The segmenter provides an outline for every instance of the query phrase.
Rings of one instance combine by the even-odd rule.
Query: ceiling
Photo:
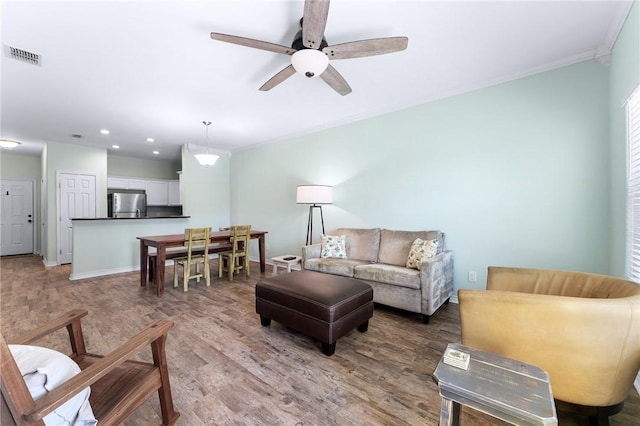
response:
[[[294,137],[585,60],[596,58],[606,63],[610,50],[631,6],[631,1],[400,1],[332,0],[325,35],[329,45],[364,39],[407,35],[409,41],[407,50],[380,56],[330,61],[352,87],[353,93],[342,97],[320,79],[295,75],[266,93],[257,89],[290,62],[289,56],[211,40],[209,32],[220,32],[290,46],[303,10],[303,1],[77,1],[2,1],[1,6],[2,47],[1,64],[1,137],[22,141],[15,153],[39,154],[44,143],[51,141],[102,147],[117,155],[177,161],[182,144],[206,145],[204,120],[210,121],[209,144],[212,149],[232,152]],[[6,56],[6,45],[37,53],[43,58],[39,67]],[[109,129],[110,135],[101,135],[100,129]]]

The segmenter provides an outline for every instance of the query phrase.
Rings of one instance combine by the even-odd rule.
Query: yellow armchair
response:
[[[574,408],[589,416],[592,424],[608,424],[608,416],[620,411],[640,368],[640,285],[623,279],[588,273],[517,268],[488,267],[487,290],[459,290],[458,295],[460,308],[462,344],[538,366],[549,373],[553,395],[560,408]]]

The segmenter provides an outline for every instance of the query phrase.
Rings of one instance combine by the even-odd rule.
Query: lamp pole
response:
[[[326,233],[325,232],[324,224],[322,206],[320,205],[314,204],[309,206],[309,213],[307,230],[306,243],[305,245],[312,245],[313,229],[313,212],[315,208],[319,209],[320,213],[322,230],[322,234]]]

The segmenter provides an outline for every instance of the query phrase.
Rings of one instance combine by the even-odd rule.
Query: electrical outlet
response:
[[[468,271],[468,281],[471,282],[477,282],[477,275],[476,271]]]

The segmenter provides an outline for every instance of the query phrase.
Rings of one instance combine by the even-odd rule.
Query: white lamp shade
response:
[[[297,72],[310,78],[319,76],[325,71],[329,63],[329,59],[327,55],[321,51],[312,49],[303,49],[294,53],[291,58],[292,65]]]
[[[332,204],[332,187],[324,185],[299,185],[297,188],[297,193],[296,202],[299,204]]]
[[[206,153],[204,154],[195,154],[194,157],[199,161],[200,165],[209,166],[214,165],[217,160],[218,160],[219,156],[212,154]]]

